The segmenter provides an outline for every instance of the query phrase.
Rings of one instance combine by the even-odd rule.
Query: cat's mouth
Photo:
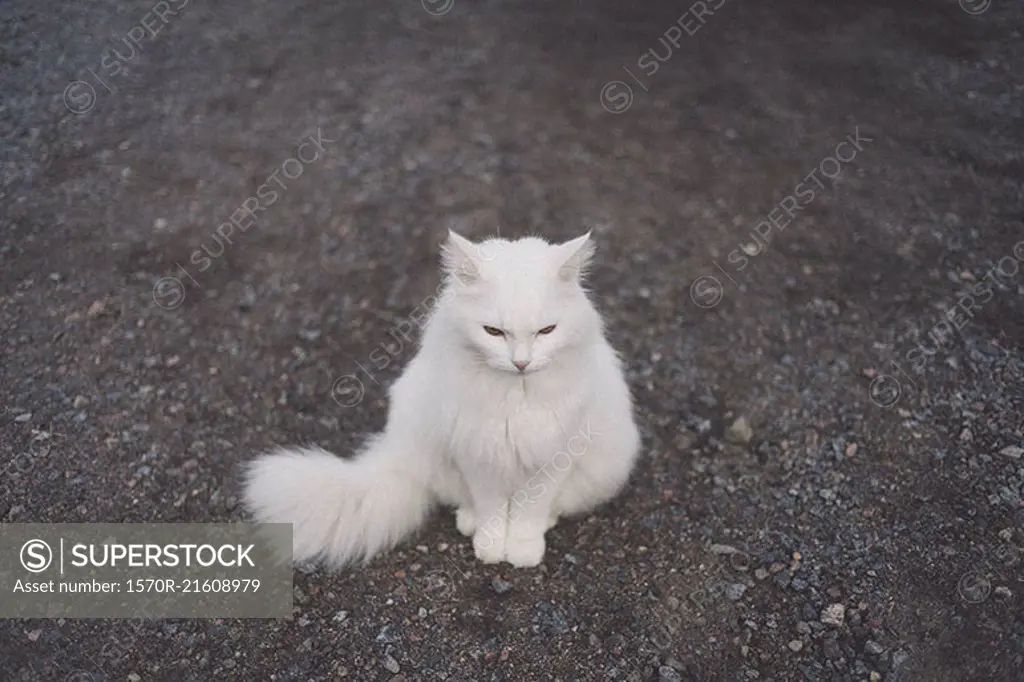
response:
[[[513,366],[503,366],[502,369],[508,373],[521,378],[525,378],[526,376],[534,374],[541,371],[546,367],[546,362],[545,364],[529,365],[523,369]]]

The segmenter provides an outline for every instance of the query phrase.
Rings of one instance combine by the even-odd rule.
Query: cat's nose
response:
[[[514,366],[520,371],[525,371],[526,367],[530,364],[530,361],[513,361]]]

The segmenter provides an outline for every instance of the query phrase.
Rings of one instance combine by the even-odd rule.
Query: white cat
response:
[[[318,448],[283,449],[253,461],[246,472],[245,503],[258,521],[293,523],[294,561],[320,560],[335,567],[388,550],[423,524],[436,504],[455,506],[458,531],[473,538],[475,557],[486,563],[506,561],[517,567],[538,566],[545,552],[545,532],[562,516],[587,511],[615,496],[627,482],[640,448],[631,399],[616,353],[605,339],[601,318],[580,284],[595,248],[589,234],[556,246],[534,237],[516,240],[490,239],[477,245],[452,232],[442,252],[445,280],[438,303],[425,326],[420,349],[391,388],[389,414],[384,432],[371,436],[354,459],[342,459]]]

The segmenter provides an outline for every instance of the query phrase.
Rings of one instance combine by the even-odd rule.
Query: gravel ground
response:
[[[927,0],[903,3],[718,0],[696,3],[415,2],[6,0],[0,7],[0,226],[0,353],[0,521],[240,521],[238,464],[275,444],[317,443],[342,453],[384,421],[384,390],[413,352],[388,336],[438,285],[436,248],[450,226],[472,236],[541,234],[559,240],[593,227],[600,246],[592,287],[630,371],[646,453],[626,494],[599,512],[551,531],[546,562],[534,571],[479,565],[447,514],[395,553],[343,574],[296,571],[294,620],[0,621],[0,680],[86,682],[161,680],[701,680],[1020,680],[1024,651],[1024,162],[1024,5],[1004,0]],[[372,375],[359,368],[383,342],[395,361]],[[359,376],[366,394],[337,390],[336,380]],[[239,210],[250,196],[262,197],[254,224]]]

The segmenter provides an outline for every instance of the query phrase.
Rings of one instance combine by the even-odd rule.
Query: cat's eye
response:
[[[543,335],[552,333],[555,329],[557,325],[550,325],[541,329],[536,333]]]
[[[489,334],[493,336],[504,336],[505,334],[503,330],[493,327],[484,325],[484,330]]]

